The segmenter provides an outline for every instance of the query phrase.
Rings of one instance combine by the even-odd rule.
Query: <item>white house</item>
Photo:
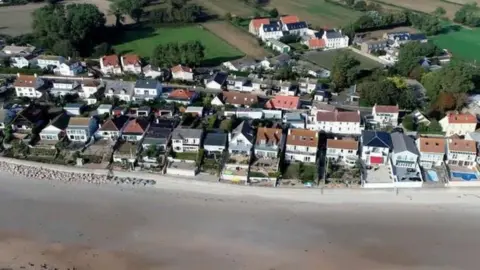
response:
[[[134,92],[134,85],[132,82],[120,81],[107,81],[106,83],[105,92],[105,96],[111,98],[115,97],[126,102],[130,102],[132,100],[132,96]]]
[[[250,155],[253,146],[254,136],[252,128],[247,121],[243,121],[243,122],[239,124],[236,128],[232,130],[228,137],[229,147],[228,151],[231,154]]]
[[[318,132],[306,129],[289,129],[286,142],[285,159],[286,162],[291,162],[295,161],[311,163],[316,163],[317,152],[318,146]]]
[[[158,99],[162,92],[162,86],[160,82],[154,79],[140,79],[142,80],[137,80],[134,87],[134,92],[133,101],[148,101]]]
[[[317,79],[305,78],[300,78],[299,81],[299,89],[301,93],[311,93],[316,89],[318,80]]]
[[[394,126],[394,127],[398,125],[398,121],[399,109],[398,105],[393,106],[383,105],[379,105],[375,104],[372,108],[372,112],[373,120],[381,126]]]
[[[92,96],[102,87],[102,83],[99,82],[94,80],[82,80],[81,85],[81,89],[83,90],[79,93],[80,97],[84,98],[84,99],[88,98]]]
[[[86,142],[93,134],[90,133],[90,123],[91,119],[87,117],[71,117],[66,130],[67,135],[69,140],[73,141]]]
[[[252,19],[249,24],[249,32],[254,35],[258,37],[259,31],[260,27],[265,24],[266,25],[270,24],[270,19],[268,18],[255,18],[257,19]]]
[[[352,139],[345,139],[341,140],[337,139],[327,139],[327,147],[326,156],[327,158],[342,162],[346,165],[353,166],[355,165],[358,158],[358,142]]]
[[[20,68],[26,68],[35,63],[35,55],[31,54],[29,55],[16,55],[11,57],[10,59],[11,63],[9,64],[13,67]]]
[[[392,148],[392,142],[390,134],[386,132],[379,131],[363,130],[360,138],[361,152],[361,158],[365,163],[366,165],[373,166],[384,165],[388,163],[389,158],[389,154]]]
[[[279,157],[279,155],[282,150],[285,140],[283,136],[282,129],[277,128],[273,128],[259,127],[257,131],[256,142],[255,141],[254,152],[256,157],[259,158],[275,159]]]
[[[51,121],[49,125],[48,125],[43,129],[42,130],[39,135],[41,140],[44,141],[57,141],[61,139],[66,133],[66,129],[67,127],[69,122],[70,116],[64,113],[59,115]]]
[[[69,61],[71,62],[66,62],[62,63],[54,69],[54,73],[57,75],[68,76],[75,76],[82,72],[83,71],[83,67],[80,61]]]
[[[271,39],[279,40],[282,36],[283,38],[283,33],[282,26],[277,23],[272,23],[270,24],[262,24],[260,28],[259,29],[259,37],[264,41]]]
[[[15,92],[17,97],[25,97],[34,98],[32,99],[38,98],[42,96],[43,92],[42,90],[45,84],[45,83],[40,77],[39,79],[36,75],[30,76],[32,75],[23,75],[17,74],[17,77],[14,83]]]
[[[142,71],[145,77],[155,79],[163,75],[163,71],[160,68],[150,64],[142,68]]]
[[[77,103],[67,103],[63,108],[66,112],[69,115],[73,116],[77,116],[81,115],[82,109],[84,106],[83,104]]]
[[[229,70],[234,71],[247,71],[255,69],[257,65],[257,61],[253,58],[247,56],[242,58],[234,60],[223,62],[222,65],[223,66]]]
[[[251,79],[246,77],[238,77],[235,75],[231,76],[228,76],[227,81],[227,88],[228,90],[232,90],[246,92],[251,92],[254,90],[261,90],[258,88],[254,89],[253,84]]]
[[[283,31],[285,31],[289,33],[291,35],[306,36],[308,31],[308,26],[306,22],[304,21],[299,21],[301,22],[296,22],[283,24]]]
[[[433,167],[440,166],[444,162],[446,149],[445,144],[445,138],[440,138],[420,137],[416,142],[420,154],[420,158],[419,163],[425,169],[429,169]]]
[[[204,82],[207,89],[214,89],[219,90],[223,88],[226,84],[227,82],[228,74],[223,72],[217,72],[207,79],[205,79],[205,82]]]
[[[394,176],[397,183],[409,183],[408,185],[417,187],[417,186],[421,187],[422,183],[422,176],[420,168],[418,164],[419,154],[418,150],[415,144],[415,140],[411,137],[399,132],[395,132],[390,135],[392,140],[392,144],[393,148],[391,158],[391,168]]]
[[[113,105],[111,104],[100,104],[97,108],[97,114],[100,115],[108,114],[110,115],[112,113]]]
[[[471,168],[475,166],[476,164],[477,151],[476,142],[472,140],[453,139],[449,139],[447,149],[447,164],[462,167],[466,167]]]
[[[198,152],[200,145],[201,139],[203,134],[203,130],[201,129],[177,128],[172,132],[172,147],[174,152]]]
[[[78,81],[74,80],[55,79],[51,81],[52,84],[52,88],[50,89],[50,93],[54,96],[58,97],[62,97],[67,95],[71,95],[80,94],[80,85]]]
[[[208,154],[215,153],[221,153],[226,149],[227,145],[227,134],[223,133],[209,133],[205,135],[204,144],[204,149]]]
[[[316,116],[311,116],[307,124],[307,129],[310,129],[318,131],[323,131],[329,133],[351,135],[360,135],[362,130],[360,115],[360,111],[343,111],[341,112],[336,110],[332,112],[325,112],[319,111]]]
[[[3,47],[2,52],[7,55],[29,55],[33,53],[35,51],[36,47],[30,45],[24,46],[6,45],[8,46]]]
[[[326,41],[325,42],[326,48],[333,49],[345,48],[348,47],[349,41],[349,37],[345,35],[342,34],[341,30],[338,31],[334,30],[325,30],[323,34],[322,39]]]
[[[189,81],[193,81],[193,70],[190,68],[185,66],[179,65],[172,67],[171,70],[172,78],[176,80],[182,80]]]
[[[475,132],[477,124],[477,120],[476,116],[469,113],[457,113],[453,112],[448,114],[443,118],[439,122],[442,128],[443,132],[445,132],[446,136],[458,135],[461,136],[468,134],[466,133]]]
[[[108,56],[104,56],[99,60],[100,64],[100,67],[103,74],[113,74],[115,75],[122,74],[122,70],[118,55],[106,55]]]
[[[36,64],[39,68],[44,69],[50,68],[52,67],[56,68],[61,66],[60,65],[66,62],[65,58],[63,56],[47,55],[41,55],[36,58]]]
[[[183,113],[195,115],[201,117],[203,116],[203,112],[204,108],[201,106],[188,106],[185,110],[185,112]]]
[[[142,72],[141,61],[138,55],[132,54],[128,54],[120,57],[122,67],[124,72],[139,74]]]

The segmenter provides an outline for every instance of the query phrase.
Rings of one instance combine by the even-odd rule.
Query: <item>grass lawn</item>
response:
[[[149,58],[157,45],[174,42],[183,43],[189,41],[199,40],[206,47],[204,65],[215,65],[230,60],[242,57],[243,53],[231,46],[226,42],[212,33],[199,26],[185,26],[183,27],[164,27],[155,29],[153,28],[146,28],[127,30],[114,47],[117,53],[121,54],[128,53],[136,53],[143,57]]]
[[[296,162],[288,164],[284,164],[283,168],[282,168],[284,172],[282,178],[287,179],[298,179],[302,181],[303,183],[312,182],[317,182],[317,169],[315,165],[311,164],[299,163]]]
[[[197,152],[172,152],[172,157],[177,158],[175,159],[192,160],[197,160],[197,156],[198,156]]]
[[[316,51],[310,51],[302,55],[303,60],[308,61],[325,68],[331,70],[333,65],[333,61],[336,55],[343,51],[347,50],[353,56],[360,62],[360,69],[372,69],[378,67],[383,67],[380,63],[363,56],[350,50],[346,49],[336,49],[338,50]]]
[[[476,60],[480,61],[480,54],[478,53],[480,50],[480,29],[478,28],[471,30],[463,28],[457,31],[430,37],[436,45],[441,48],[449,50],[455,57],[461,58],[465,60]]]

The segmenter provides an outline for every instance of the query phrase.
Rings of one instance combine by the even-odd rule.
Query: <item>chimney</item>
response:
[[[20,73],[17,73],[17,77],[20,77]]]
[[[34,77],[37,78],[37,74],[35,72]]]
[[[291,135],[291,129],[288,129],[288,135]]]

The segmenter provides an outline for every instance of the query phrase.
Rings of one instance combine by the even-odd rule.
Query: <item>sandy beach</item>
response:
[[[84,184],[67,184],[55,181],[38,181],[0,173],[0,268],[23,269],[144,269],[323,269],[377,269],[382,270],[411,269],[415,270],[478,269],[477,251],[480,247],[478,232],[480,217],[479,198],[475,192],[455,191],[402,192],[398,195],[384,192],[357,192],[337,191],[320,195],[318,190],[292,190],[252,189],[216,184],[207,185],[199,184],[186,185],[181,181],[166,181],[156,189]],[[306,192],[295,201],[298,192]]]

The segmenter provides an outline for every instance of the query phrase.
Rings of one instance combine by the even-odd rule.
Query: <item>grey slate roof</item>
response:
[[[381,131],[377,131],[365,130],[363,131],[362,132],[362,142],[363,146],[378,147],[387,148],[391,149],[392,147],[392,140],[390,134],[386,132]]]
[[[225,84],[226,81],[228,77],[228,74],[223,72],[217,72],[211,77],[207,80],[207,83],[214,81],[221,85]]]
[[[141,80],[137,80],[135,84],[135,88],[153,89],[156,89],[158,82],[157,80],[151,79],[139,79]]]
[[[289,30],[293,30],[306,28],[308,27],[306,22],[302,21],[298,22],[286,24],[287,29]]]
[[[172,139],[181,139],[183,140],[185,138],[201,138],[203,132],[204,131],[200,129],[180,128],[176,128],[172,133]]]
[[[342,33],[338,32],[334,30],[328,30],[325,32],[327,39],[332,39],[341,38],[343,37]]]
[[[249,140],[253,145],[254,133],[253,135],[253,130],[249,124],[245,121],[243,121],[233,130],[232,131],[232,139],[239,135],[239,134],[243,134],[247,140]]]
[[[406,151],[410,152],[414,154],[419,155],[418,149],[417,148],[415,144],[415,140],[412,138],[402,133],[396,132],[395,132],[391,134],[391,135],[393,147],[393,152],[396,153],[400,153]]]
[[[148,130],[145,135],[145,139],[146,138],[167,139],[170,135],[172,132],[172,130],[171,129],[157,126],[151,126]]]
[[[225,146],[227,141],[227,134],[223,133],[208,133],[205,138],[204,143],[204,145],[217,146]]]
[[[135,83],[124,81],[114,81],[110,80],[106,82],[105,91],[107,93],[111,90],[113,90],[113,93],[119,95],[117,94],[122,94],[122,91],[125,91],[125,94],[129,94],[129,95],[133,94],[134,84]]]

